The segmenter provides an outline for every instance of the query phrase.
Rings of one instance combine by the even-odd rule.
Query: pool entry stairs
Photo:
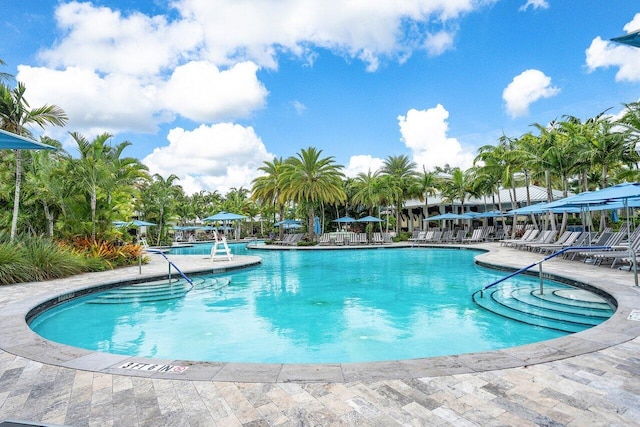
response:
[[[578,332],[594,326],[604,321],[612,315],[613,311],[607,302],[589,291],[563,286],[546,285],[541,295],[539,286],[533,284],[516,286],[505,283],[500,286],[485,290],[483,296],[480,290],[472,295],[473,301],[481,307],[501,316],[528,324],[569,333]]]
[[[108,290],[99,294],[93,299],[87,302],[93,304],[114,304],[155,302],[181,298],[191,291],[196,290],[205,291],[210,290],[217,291],[229,285],[231,279],[225,278],[194,278],[191,283],[184,279],[165,279],[157,281],[134,284],[123,286]]]

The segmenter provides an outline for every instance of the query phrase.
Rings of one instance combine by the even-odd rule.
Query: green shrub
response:
[[[51,240],[43,238],[34,237],[23,241],[21,246],[24,253],[24,259],[30,266],[31,270],[32,280],[48,280],[77,274],[88,270],[86,261],[83,256]]]
[[[0,285],[16,283],[30,281],[31,276],[30,274],[31,268],[24,258],[23,252],[18,249],[16,245],[7,243],[0,243]]]

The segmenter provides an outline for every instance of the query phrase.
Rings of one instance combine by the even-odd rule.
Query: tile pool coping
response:
[[[617,302],[617,309],[610,319],[595,327],[578,333],[551,340],[500,350],[416,359],[375,362],[323,364],[267,364],[224,362],[207,362],[143,358],[96,352],[54,343],[38,336],[27,326],[26,317],[33,308],[52,299],[65,298],[72,293],[129,280],[150,279],[166,276],[162,261],[154,257],[152,264],[144,274],[138,274],[137,267],[102,275],[86,275],[94,282],[91,286],[71,280],[58,280],[48,292],[30,295],[37,285],[24,289],[24,296],[0,306],[0,349],[12,354],[42,363],[80,370],[137,377],[198,381],[221,381],[270,383],[283,382],[349,382],[363,380],[406,379],[480,372],[520,367],[563,359],[597,351],[632,340],[640,334],[640,322],[627,319],[632,310],[640,310],[640,289],[634,286],[632,273],[563,260],[555,260],[545,263],[545,273],[565,281],[576,281],[610,295]],[[479,249],[488,251],[475,257],[478,264],[512,270],[539,260],[539,256],[494,244],[464,245],[464,249]],[[233,261],[216,262],[213,268],[210,261],[196,255],[175,256],[185,273],[192,273],[255,265],[260,262],[258,256],[236,256]],[[170,369],[150,370],[145,368],[153,366],[189,368],[178,372]]]

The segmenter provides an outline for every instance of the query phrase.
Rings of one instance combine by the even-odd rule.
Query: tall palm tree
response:
[[[373,215],[373,209],[377,206],[379,206],[380,198],[378,191],[380,176],[378,172],[372,173],[370,170],[366,173],[360,172],[351,182],[350,186],[353,193],[352,197],[352,201],[354,204],[358,204],[367,209],[369,215]]]
[[[451,178],[444,182],[442,188],[442,194],[446,200],[453,204],[457,200],[459,200],[461,204],[461,209],[464,213],[464,203],[471,191],[471,181],[469,173],[461,170],[460,168],[456,167],[451,172]]]
[[[25,97],[26,88],[23,83],[19,82],[13,90],[4,84],[0,83],[0,128],[19,135],[30,136],[31,134],[26,127],[32,124],[35,124],[43,128],[47,125],[64,126],[68,119],[66,113],[59,107],[55,105],[46,105],[32,109]],[[15,185],[13,209],[10,237],[11,242],[15,239],[17,229],[22,171],[22,156],[20,150],[16,150],[16,162]]]
[[[146,217],[152,220],[158,224],[157,228],[156,245],[161,243],[166,225],[173,215],[175,211],[176,200],[183,194],[182,187],[173,183],[179,179],[176,175],[172,174],[165,179],[159,174],[152,175],[152,182],[142,192],[141,197],[146,210]]]
[[[346,201],[346,196],[342,184],[343,177],[342,166],[336,163],[333,156],[321,158],[322,151],[312,147],[300,151],[296,156],[287,159],[280,178],[283,197],[307,207],[309,237],[311,241],[315,240],[313,227],[315,215],[315,206],[321,203],[333,204]]]
[[[281,176],[285,163],[282,157],[275,158],[271,162],[265,160],[262,166],[257,169],[265,174],[255,178],[252,182],[252,188],[251,195],[252,199],[264,204],[268,204],[278,208],[279,220],[284,220],[284,215],[285,201],[282,196],[283,183],[281,181]],[[279,239],[282,240],[284,233],[284,227],[279,227]]]
[[[111,178],[107,160],[109,158],[108,154],[110,147],[106,144],[113,135],[106,133],[102,134],[90,141],[82,135],[76,132],[71,132],[70,134],[76,143],[80,154],[80,158],[73,162],[71,172],[75,179],[74,184],[89,197],[89,203],[91,218],[91,239],[96,240],[96,226],[97,210],[98,190]]]
[[[397,197],[394,201],[396,205],[396,233],[400,232],[400,221],[401,209],[404,202],[409,198],[410,190],[414,181],[418,174],[415,169],[417,165],[404,154],[399,156],[390,156],[384,160],[383,165],[380,170],[381,174],[390,176],[395,182],[394,187],[401,190],[395,193]]]
[[[441,183],[436,171],[427,172],[423,164],[423,169],[422,174],[419,175],[415,181],[413,193],[417,194],[419,200],[424,202],[424,211],[425,217],[424,222],[428,225],[428,218],[429,214],[428,209],[428,198],[436,195]]]
[[[60,143],[49,138],[43,137],[42,142],[48,145],[59,148],[53,153],[42,150],[32,152],[30,156],[30,161],[25,164],[24,173],[25,171],[24,182],[25,198],[24,203],[27,205],[38,205],[42,207],[47,224],[47,235],[53,239],[54,235],[55,213],[63,211],[64,207],[63,199],[65,182],[61,178],[63,175],[64,162],[69,159],[68,155],[61,147]]]
[[[5,81],[13,80],[14,76],[8,73],[2,72],[0,72],[0,82]],[[1,66],[5,66],[6,64],[1,58],[0,60],[0,64]]]

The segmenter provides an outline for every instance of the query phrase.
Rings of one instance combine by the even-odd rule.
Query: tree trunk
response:
[[[22,159],[20,150],[15,150],[16,154],[16,175],[14,196],[13,213],[11,227],[10,238],[10,242],[14,242],[17,232],[17,226],[19,210],[21,179]]]
[[[313,205],[314,204],[310,203],[308,214],[309,214],[308,223],[308,229],[309,239],[311,242],[315,241],[315,235],[313,227],[315,218]]]

